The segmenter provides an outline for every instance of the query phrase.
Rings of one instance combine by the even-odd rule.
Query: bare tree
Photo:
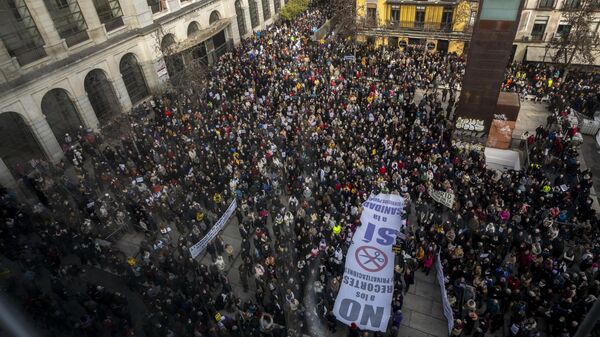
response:
[[[356,1],[352,0],[332,0],[328,2],[326,9],[329,8],[331,12],[331,23],[336,33],[343,37],[352,37],[356,36],[357,30],[365,16],[366,8],[357,8]]]
[[[174,41],[164,40],[169,33],[165,31],[163,27],[159,26],[156,31],[155,36],[155,49],[158,53],[162,54],[169,73],[169,78],[168,85],[161,89],[179,93],[183,93],[190,97],[195,96],[199,98],[206,85],[206,80],[208,73],[208,69],[209,59],[207,54],[202,57],[196,57],[192,51],[179,51],[181,44]],[[202,48],[200,45],[196,48]]]
[[[566,77],[574,62],[581,63],[588,65],[593,65],[600,52],[600,41],[598,32],[596,31],[597,27],[592,28],[592,23],[595,19],[594,13],[600,9],[600,2],[596,0],[578,0],[566,2],[563,8],[563,16],[567,23],[568,27],[565,31],[561,32],[560,36],[553,38],[549,44],[549,49],[554,51],[552,58],[553,62],[564,64],[564,76]]]

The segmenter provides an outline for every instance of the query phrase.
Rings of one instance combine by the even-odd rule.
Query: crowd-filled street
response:
[[[127,126],[116,139],[93,131],[64,137],[65,159],[57,165],[41,161],[25,162],[20,175],[21,195],[5,188],[0,194],[0,285],[38,336],[139,337],[336,336],[572,336],[600,293],[600,234],[591,196],[594,174],[581,166],[576,131],[567,118],[571,108],[588,117],[599,109],[600,76],[572,70],[565,81],[559,67],[537,64],[510,64],[502,90],[515,92],[547,109],[545,121],[521,139],[529,160],[521,172],[487,170],[481,149],[453,144],[452,133],[466,60],[461,56],[408,48],[404,50],[363,45],[331,34],[322,40],[312,41],[313,27],[321,27],[328,17],[318,8],[312,8],[291,22],[279,21],[222,56],[210,70],[203,92],[173,91],[151,97],[123,118]],[[332,312],[344,269],[345,255],[360,220],[362,203],[372,194],[395,193],[404,197],[407,225],[396,262],[392,316],[386,333],[370,333],[338,323]],[[238,207],[222,232],[195,260],[188,249],[208,233],[234,199]],[[445,284],[454,319],[451,331],[447,331],[433,265],[439,256],[446,277]],[[455,195],[452,208],[435,202],[429,194],[430,189]]]

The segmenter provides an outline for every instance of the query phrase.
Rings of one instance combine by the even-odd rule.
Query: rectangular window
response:
[[[76,0],[44,0],[44,1],[53,21],[54,25],[60,36],[60,37],[65,39],[68,46],[71,46],[89,39],[87,32],[87,26]]]
[[[367,18],[366,16],[367,25],[368,25],[372,26],[377,24],[377,10],[376,5],[367,5],[370,7],[367,7]]]
[[[163,0],[147,0],[147,3],[148,5],[151,9],[152,13],[157,13],[167,9],[166,2]]]
[[[445,6],[443,10],[441,22],[442,27],[440,28],[447,30],[452,28],[453,12],[453,8],[451,7]]]
[[[400,21],[400,9],[398,8],[392,8],[391,10],[390,21],[396,23]]]
[[[124,25],[124,23],[122,18],[123,14],[118,0],[93,0],[96,11],[100,20],[100,22],[104,24],[107,31],[111,31],[115,29]]]
[[[557,28],[557,30],[555,34],[555,37],[559,38],[568,36],[569,33],[571,29],[571,26],[567,20],[563,19],[561,19]]]
[[[415,28],[422,28],[424,27],[425,19],[425,6],[418,6],[416,7],[415,20]]]
[[[580,5],[580,0],[564,0],[563,9],[577,9]]]
[[[534,23],[531,34],[531,39],[534,41],[541,41],[544,39],[544,35],[549,18],[548,16],[543,16],[541,17],[536,17]]]
[[[262,0],[263,17],[265,21],[269,19],[271,16],[271,14],[269,0]]]
[[[30,13],[23,0],[4,0],[0,2],[0,19],[3,24],[2,29],[0,29],[0,36],[10,56],[15,57],[21,66],[22,66],[47,56],[44,47],[44,42]]]
[[[249,0],[249,7],[251,22],[252,28],[254,28],[258,27],[260,23],[259,21],[259,17],[258,6],[256,2],[256,0]]]
[[[539,0],[538,4],[538,8],[541,9],[552,9],[554,6],[554,0]]]

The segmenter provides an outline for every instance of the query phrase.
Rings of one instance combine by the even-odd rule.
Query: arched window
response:
[[[121,110],[120,106],[112,86],[104,72],[99,69],[94,69],[87,74],[84,83],[84,88],[88,96],[88,98],[97,117],[102,126],[108,123],[112,117],[116,116]]]
[[[132,103],[135,104],[148,96],[149,94],[143,73],[134,54],[128,53],[121,58],[120,65],[120,71],[128,93]]]
[[[244,11],[241,4],[241,0],[236,0],[235,3],[235,8],[237,19],[238,26],[240,37],[241,39],[247,32]]]
[[[257,28],[260,24],[259,16],[258,7],[256,0],[249,0],[249,6],[251,22],[252,28]]]
[[[0,113],[0,156],[9,169],[14,173],[25,174],[30,170],[31,166],[28,161],[32,159],[46,159],[44,154],[35,136],[21,115],[12,111]]]
[[[196,34],[200,31],[200,25],[198,22],[194,21],[190,23],[187,30],[187,34],[188,38],[195,35]]]
[[[211,25],[216,22],[220,20],[221,16],[219,12],[215,10],[210,15],[209,20],[209,24],[211,24]]]
[[[43,97],[41,104],[41,108],[42,112],[46,117],[48,123],[59,143],[62,144],[66,133],[70,133],[72,137],[78,130],[81,125],[82,127],[82,122],[78,113],[68,94],[64,89],[57,88],[49,91]]]
[[[269,19],[271,16],[270,5],[269,0],[262,0],[263,16],[263,17],[265,21]]]

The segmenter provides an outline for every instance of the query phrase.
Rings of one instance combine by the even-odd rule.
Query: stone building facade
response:
[[[204,62],[209,66],[217,61],[218,56],[240,42],[241,38],[250,35],[272,23],[285,0],[3,0],[0,4],[0,185],[13,186],[19,165],[25,165],[31,158],[56,162],[63,157],[62,145],[66,133],[73,132],[82,127],[98,130],[115,116],[126,112],[163,86],[173,74],[188,62]],[[171,47],[169,55],[164,54],[165,46]]]

